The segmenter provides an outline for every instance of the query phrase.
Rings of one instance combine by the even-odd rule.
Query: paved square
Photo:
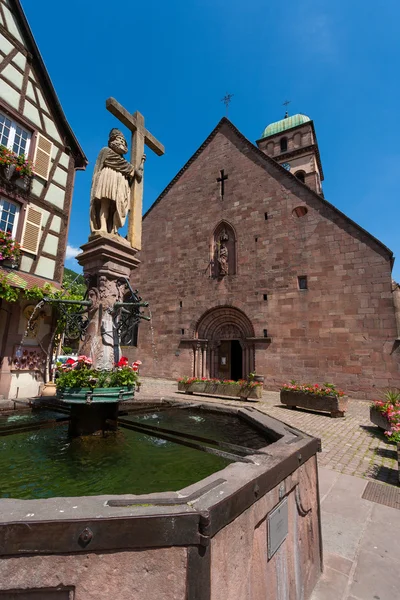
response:
[[[260,402],[250,404],[259,410],[288,424],[322,440],[322,451],[319,455],[319,465],[344,474],[381,481],[390,484],[397,485],[398,479],[396,445],[387,443],[382,431],[371,423],[369,417],[369,402],[350,400],[348,410],[344,418],[333,419],[326,413],[313,413],[300,409],[292,410],[280,404],[278,392],[264,391]],[[177,392],[177,383],[170,380],[147,378],[142,378],[143,384],[137,399],[153,399],[158,398],[187,400],[193,402],[222,402],[233,405],[249,405],[249,403],[206,396],[181,394]]]

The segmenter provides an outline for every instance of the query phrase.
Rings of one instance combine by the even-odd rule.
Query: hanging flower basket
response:
[[[0,266],[11,268],[18,268],[20,261],[21,254],[20,245],[14,238],[13,240],[11,233],[9,232],[0,231]]]

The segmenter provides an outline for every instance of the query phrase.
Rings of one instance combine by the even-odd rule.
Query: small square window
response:
[[[5,146],[18,155],[26,155],[28,154],[31,138],[31,133],[22,128],[17,122],[11,120],[4,114],[0,112],[0,144]]]
[[[298,279],[298,288],[301,290],[306,290],[308,289],[307,280],[307,276],[299,276]]]
[[[263,294],[263,300],[266,301],[268,300],[268,295],[267,294]]]
[[[18,220],[19,210],[19,206],[12,202],[4,199],[0,199],[0,230],[5,232],[9,232],[14,238],[16,234]]]

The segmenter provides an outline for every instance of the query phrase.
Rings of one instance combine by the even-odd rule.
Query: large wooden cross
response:
[[[137,170],[141,163],[144,152],[144,146],[145,144],[159,156],[163,155],[165,151],[164,147],[144,126],[144,118],[142,114],[137,111],[131,114],[120,104],[112,97],[106,100],[106,108],[132,132],[131,147],[131,163]],[[142,220],[143,186],[143,178],[140,183],[134,178],[131,188],[130,211],[128,226],[128,240],[132,247],[141,250]]]

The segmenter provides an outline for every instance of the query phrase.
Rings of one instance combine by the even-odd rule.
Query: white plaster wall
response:
[[[31,82],[32,81],[28,81],[27,89],[26,94],[28,97],[34,100],[35,100],[35,96],[33,86]]]
[[[48,233],[46,237],[45,242],[43,247],[43,251],[46,252],[55,256],[57,255],[58,243],[58,237],[49,233]]]
[[[38,109],[28,100],[26,100],[24,105],[23,114],[40,128],[41,128],[41,123]]]
[[[47,192],[45,198],[47,201],[53,204],[63,210],[65,197],[65,192],[53,184],[50,184]]]
[[[13,45],[1,34],[0,35],[0,50],[7,54],[13,49]]]
[[[22,257],[20,267],[21,271],[29,272],[34,260],[33,257],[29,256],[24,254]]]
[[[19,52],[13,59],[13,62],[24,71],[26,63],[26,58],[23,54]]]
[[[69,166],[69,164],[70,156],[63,152],[61,155],[59,163],[66,168],[70,167]]]
[[[67,173],[63,170],[57,167],[55,172],[53,178],[56,182],[65,187],[66,186],[67,178]]]
[[[15,19],[13,15],[9,9],[5,6],[3,4],[3,10],[5,15],[6,21],[6,25],[9,32],[17,39],[22,43],[24,44],[24,41],[18,27]]]
[[[62,143],[61,137],[60,136],[54,124],[54,122],[45,115],[43,115],[43,117],[47,133],[58,142]]]
[[[40,89],[37,89],[38,99],[39,99],[39,103],[42,109],[47,110],[45,111],[49,112],[49,110],[46,103],[44,98]]]
[[[0,98],[7,102],[11,106],[16,109],[18,109],[20,97],[20,93],[15,90],[4,81],[1,82]]]
[[[50,230],[55,232],[57,233],[60,233],[61,227],[61,218],[58,216],[53,216],[52,225],[51,223]]]
[[[40,197],[41,194],[45,186],[45,182],[41,179],[34,177],[32,181],[32,191],[36,196]]]
[[[40,387],[43,382],[41,375],[37,372],[15,372],[17,371],[11,373],[11,383],[9,395],[10,399],[20,398],[22,397],[26,398],[38,396]]]
[[[23,79],[23,75],[13,66],[9,64],[3,69],[2,73],[4,77],[19,88],[22,88]]]
[[[35,274],[49,279],[54,279],[55,266],[56,264],[55,260],[46,257],[40,256],[38,262],[36,269]]]

